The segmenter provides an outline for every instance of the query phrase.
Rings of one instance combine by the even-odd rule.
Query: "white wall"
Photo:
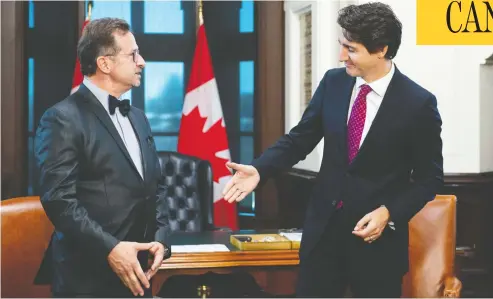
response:
[[[338,28],[332,24],[336,16],[341,4],[337,1],[329,1],[285,1],[286,29],[286,51],[285,60],[286,66],[286,84],[285,131],[287,132],[300,120],[302,112],[299,107],[300,95],[299,81],[300,79],[300,38],[298,14],[307,10],[311,10],[312,14],[312,59],[312,92],[314,93],[320,81],[327,70],[339,66],[338,57],[338,53],[339,49],[337,41],[338,35]],[[315,171],[319,170],[323,154],[323,139],[308,157],[294,167]]]
[[[437,96],[439,110],[443,119],[444,169],[445,173],[477,173],[493,170],[493,65],[483,66],[485,59],[493,53],[493,46],[416,46],[416,1],[381,0],[391,6],[403,25],[403,34],[402,43],[395,60],[396,66],[405,74]],[[338,67],[337,58],[338,49],[337,42],[338,27],[336,20],[338,8],[350,2],[364,3],[370,1],[349,1],[322,0],[316,1],[317,15],[324,16],[320,20],[313,19],[314,32],[319,32],[313,37],[318,53],[314,55],[312,64],[319,66],[318,72],[313,72],[313,82],[318,84],[327,68]],[[305,161],[296,167],[318,171],[320,166],[322,153],[320,147]],[[286,132],[299,120],[294,113],[286,114]],[[288,65],[292,50],[286,43],[286,62]],[[286,89],[287,101],[295,101],[294,97]],[[287,27],[286,37],[289,38],[289,31]],[[332,58],[327,58],[324,54]]]
[[[493,94],[493,62],[489,65],[481,65],[480,72],[480,145],[480,172],[488,172],[493,171]]]

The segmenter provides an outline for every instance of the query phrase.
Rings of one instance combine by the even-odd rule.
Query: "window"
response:
[[[130,26],[132,26],[131,11],[131,1],[96,1],[98,0],[94,1],[91,18],[92,20],[105,17],[110,17],[119,18],[123,19],[128,22]],[[86,0],[86,12],[87,10],[87,2]]]
[[[183,20],[184,14],[182,10],[180,1],[144,1],[144,8],[145,19],[144,28],[144,33],[173,34],[184,34],[184,24]]]
[[[34,138],[35,134],[34,121],[34,59],[29,57],[28,62],[28,185],[27,183],[28,188],[27,195],[34,195],[34,184],[36,169],[35,161],[34,156]],[[30,15],[31,13],[31,9],[29,9]]]
[[[184,84],[184,62],[147,62],[144,72],[145,88],[144,96],[145,102],[145,112],[149,120],[153,133],[155,136],[156,146],[158,151],[176,151],[181,117],[182,113],[185,87]]]
[[[240,163],[245,164],[249,164],[254,157],[254,138],[253,134],[254,124],[253,112],[254,104],[254,61],[250,60],[248,61],[240,61],[239,66],[239,94],[240,102],[239,106],[240,124]],[[255,208],[254,192],[246,197],[243,201],[240,202],[239,207],[240,213],[246,216],[253,216]]]
[[[239,17],[240,25],[240,32],[243,33],[252,33],[254,30],[254,5],[253,1],[250,1],[242,0],[241,3],[242,4],[240,12],[240,19]]]
[[[34,28],[34,4],[33,0],[30,0],[28,6],[28,11],[29,9],[28,16],[28,28]]]

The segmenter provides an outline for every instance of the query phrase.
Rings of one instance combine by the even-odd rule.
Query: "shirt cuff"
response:
[[[395,226],[393,221],[389,221],[387,225],[393,230],[395,230]],[[386,206],[385,205],[381,205],[381,207],[385,207],[386,209]]]
[[[393,230],[395,230],[394,222],[393,221],[389,221],[391,222],[388,222],[388,226]]]

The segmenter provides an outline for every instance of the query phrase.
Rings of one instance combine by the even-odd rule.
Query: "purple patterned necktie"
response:
[[[366,99],[367,94],[372,91],[371,87],[365,84],[361,85],[359,93],[357,96],[352,108],[350,118],[348,124],[347,138],[348,152],[349,163],[351,163],[358,152],[366,117],[366,112],[367,108]]]
[[[367,108],[366,99],[367,94],[372,90],[370,86],[365,84],[360,86],[360,90],[356,98],[351,110],[351,114],[348,122],[347,141],[348,151],[348,155],[349,163],[351,163],[358,152],[364,126],[366,118],[366,112]],[[343,202],[342,200],[337,203],[336,209],[338,210],[343,207]]]

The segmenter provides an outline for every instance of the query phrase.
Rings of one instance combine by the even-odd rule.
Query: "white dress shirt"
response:
[[[353,90],[349,107],[349,113],[348,111],[347,121],[349,121],[350,116],[353,105],[359,92],[360,88],[364,83],[370,86],[372,90],[368,93],[367,97],[367,110],[365,122],[360,143],[360,147],[361,146],[368,132],[377,113],[392,78],[394,74],[395,70],[393,62],[390,71],[383,77],[371,83],[364,82],[366,81],[360,77],[357,77]]]
[[[395,72],[395,67],[393,61],[389,72],[383,77],[371,83],[367,83],[365,80],[360,77],[357,77],[353,90],[350,103],[347,121],[349,121],[350,116],[353,105],[359,92],[360,88],[364,83],[370,86],[372,90],[368,94],[366,98],[367,100],[367,110],[365,122],[360,143],[360,148],[373,122],[387,90],[391,80]],[[389,221],[388,226],[393,230],[395,230],[394,222]]]
[[[109,100],[108,102],[109,93],[106,91],[100,88],[93,83],[85,76],[83,83],[95,96],[97,98],[108,114],[120,136],[128,151],[133,162],[142,178],[143,178],[143,169],[141,155],[141,151],[138,139],[131,123],[128,117],[124,117],[121,113],[118,106],[113,115],[110,114],[109,107]]]

